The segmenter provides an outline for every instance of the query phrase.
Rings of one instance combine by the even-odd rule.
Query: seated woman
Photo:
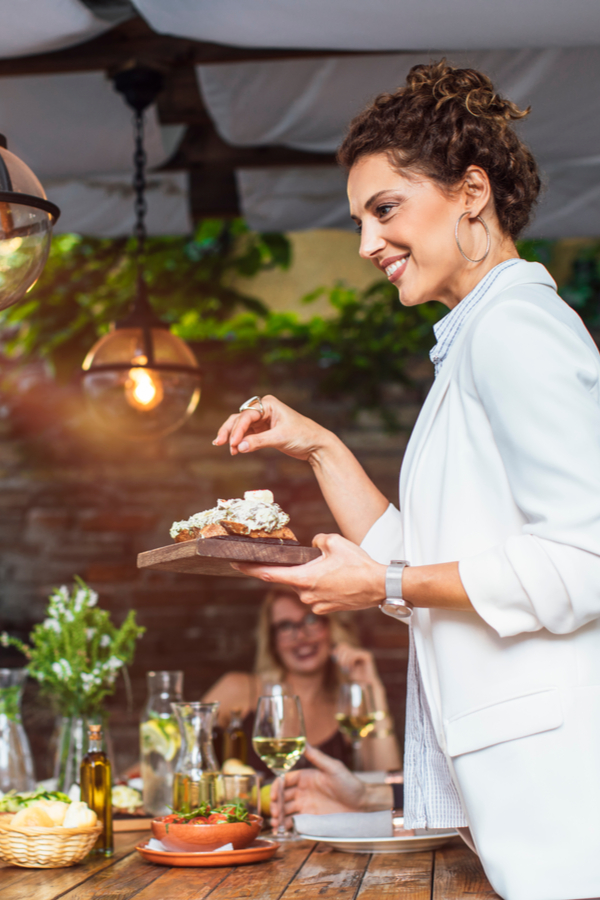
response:
[[[356,646],[352,633],[335,615],[319,616],[307,611],[293,590],[286,587],[274,587],[266,596],[259,616],[257,653],[254,673],[230,672],[223,676],[203,697],[204,702],[220,701],[218,725],[227,729],[233,710],[240,710],[248,744],[248,764],[265,774],[269,771],[253,750],[251,741],[255,709],[259,695],[269,693],[273,684],[281,684],[286,693],[299,696],[302,704],[309,743],[336,759],[350,763],[350,750],[338,728],[335,718],[338,686],[342,680],[353,680],[371,686],[377,711],[384,714],[378,718],[375,730],[362,744],[362,765],[365,770],[386,770],[400,768],[400,757],[389,714],[385,689],[378,675],[371,653]],[[303,758],[297,766],[310,766]]]

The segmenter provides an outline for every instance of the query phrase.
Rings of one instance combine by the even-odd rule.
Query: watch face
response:
[[[401,600],[387,599],[380,607],[384,613],[398,619],[409,619],[412,615],[412,607]]]

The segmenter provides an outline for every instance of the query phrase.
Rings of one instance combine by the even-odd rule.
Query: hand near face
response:
[[[246,453],[265,448],[275,448],[287,455],[302,460],[307,460],[319,445],[326,430],[310,419],[298,413],[271,395],[267,395],[261,398],[264,410],[262,417],[259,409],[248,409],[241,413],[231,415],[221,427],[213,444],[219,447],[229,442],[231,455]]]
[[[313,747],[307,746],[304,756],[317,768],[311,769],[302,769],[287,773],[285,777],[285,807],[286,827],[291,828],[293,815],[300,813],[319,814],[354,811],[359,810],[367,792],[365,785],[339,761],[332,758]],[[272,823],[275,829],[279,822],[279,780],[275,780],[271,794]]]
[[[367,553],[354,543],[336,534],[325,535],[321,534],[313,538],[313,545],[322,550],[322,556],[304,565],[295,567],[269,566],[236,563],[233,567],[244,573],[265,581],[288,585],[296,591],[303,603],[310,605],[316,614],[326,614],[337,611],[359,609],[378,605],[385,597],[385,579],[386,567],[374,561]]]
[[[371,652],[362,648],[358,648],[342,642],[336,645],[332,655],[338,665],[347,676],[349,680],[357,682],[361,684],[368,684],[372,685],[379,682],[379,678],[373,657]]]

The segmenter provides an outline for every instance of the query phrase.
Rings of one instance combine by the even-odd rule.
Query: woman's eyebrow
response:
[[[387,190],[382,190],[373,195],[365,204],[365,209],[371,211],[373,207],[377,204],[378,201],[381,196],[387,193]]]

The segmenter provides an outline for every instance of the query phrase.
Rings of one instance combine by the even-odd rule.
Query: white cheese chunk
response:
[[[274,494],[269,490],[255,490],[253,491],[246,491],[244,494],[244,500],[249,501],[256,501],[264,503],[271,504],[274,502]]]

